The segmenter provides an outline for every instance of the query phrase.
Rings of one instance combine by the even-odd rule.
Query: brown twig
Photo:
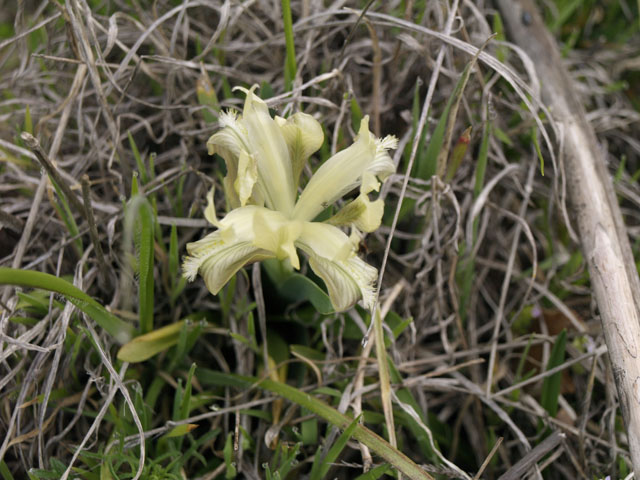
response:
[[[84,217],[86,216],[84,207],[68,185],[62,178],[44,150],[42,148],[39,142],[34,136],[27,132],[23,132],[20,137],[34,153],[42,166],[46,171],[50,177],[60,188],[69,202],[74,208],[78,212]]]
[[[500,480],[519,480],[541,459],[548,453],[554,449],[565,439],[566,435],[560,431],[556,431],[540,443],[508,470],[497,479]]]
[[[638,359],[640,347],[640,284],[627,233],[610,177],[593,129],[588,123],[584,109],[574,84],[564,66],[557,45],[549,33],[532,0],[499,0],[498,4],[511,37],[533,60],[538,77],[543,78],[542,93],[545,104],[553,106],[552,116],[561,126],[560,145],[565,145],[562,153],[564,168],[568,175],[568,193],[574,211],[583,253],[588,265],[593,292],[598,305],[621,408],[628,435],[628,443],[634,470],[640,473],[640,363]]]

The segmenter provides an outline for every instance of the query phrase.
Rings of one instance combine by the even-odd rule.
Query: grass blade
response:
[[[558,407],[558,399],[561,389],[562,372],[559,371],[545,378],[542,387],[540,405],[548,412],[550,416],[554,417],[557,413]],[[566,330],[562,330],[562,332],[558,335],[551,352],[547,366],[547,371],[559,366],[563,363],[565,358]]]
[[[135,237],[135,242],[138,252],[139,296],[139,310],[140,332],[145,333],[153,330],[154,282],[153,268],[154,250],[154,213],[152,207],[145,197],[136,194],[129,202],[125,214],[125,238]],[[128,240],[125,245],[129,244]]]
[[[0,267],[0,285],[10,285],[37,288],[61,294],[81,311],[86,314],[115,338],[118,343],[123,344],[129,341],[133,335],[133,327],[109,312],[94,299],[67,281],[50,274],[28,270],[24,270]]]
[[[351,423],[342,433],[335,442],[324,458],[317,456],[314,462],[310,477],[311,480],[321,480],[326,476],[331,466],[337,459],[351,437],[360,419],[360,415],[351,422]]]
[[[260,379],[237,375],[226,374],[219,372],[208,371],[207,374],[211,380],[215,379],[220,385],[237,386],[241,388],[257,387],[276,394],[303,407],[341,429],[345,430],[352,424],[353,420],[330,406],[309,394],[289,385],[269,379]],[[408,457],[378,435],[359,423],[356,423],[352,437],[365,445],[403,474],[412,480],[435,480],[432,476],[416,464]],[[200,376],[203,372],[200,368],[197,375]],[[199,378],[201,382],[205,378]]]
[[[282,11],[284,27],[286,50],[285,73],[285,85],[287,90],[291,90],[297,71],[292,23],[292,17],[290,0],[282,0]]]
[[[384,334],[382,324],[382,319],[380,313],[380,308],[376,308],[374,320],[375,344],[379,376],[381,398],[390,444],[394,447],[397,445],[396,440],[395,427],[393,413],[393,407],[391,397],[391,391],[389,369],[387,362],[387,354],[384,339]]]
[[[145,361],[160,352],[166,350],[176,344],[177,344],[184,320],[177,322],[139,336],[122,346],[118,352],[117,357],[119,360],[133,363]]]

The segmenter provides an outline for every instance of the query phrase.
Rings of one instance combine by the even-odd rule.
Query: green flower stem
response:
[[[53,275],[35,271],[0,267],[0,285],[10,285],[37,288],[61,294],[79,309],[90,317],[116,339],[121,344],[128,342],[132,337],[134,331],[133,327],[108,311],[94,299],[67,281]]]
[[[339,412],[325,403],[308,394],[286,384],[269,379],[259,380],[251,377],[235,376],[234,377],[257,387],[274,393],[305,408],[341,429],[345,430],[352,423],[353,419]],[[358,423],[353,433],[353,438],[364,444],[406,476],[413,480],[435,480],[432,476],[422,469],[404,454],[392,446],[381,437],[362,425]]]

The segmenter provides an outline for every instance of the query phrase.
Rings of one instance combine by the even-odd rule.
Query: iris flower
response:
[[[310,156],[323,145],[324,137],[320,124],[310,115],[298,112],[286,119],[270,116],[266,103],[254,94],[255,86],[249,90],[239,87],[246,95],[242,116],[230,110],[219,117],[222,129],[210,137],[207,143],[209,154],[217,153],[225,160],[227,170],[223,188],[231,209],[221,220],[216,215],[213,190],[209,192],[205,217],[217,229],[200,240],[187,245],[188,254],[183,263],[184,276],[191,281],[201,274],[211,294],[217,294],[233,275],[245,265],[270,258],[276,258],[289,262],[294,269],[300,269],[299,249],[308,256],[310,268],[325,282],[332,305],[336,311],[345,311],[361,299],[366,308],[371,309],[375,300],[376,269],[356,256],[361,232],[372,232],[380,226],[384,206],[382,199],[370,200],[369,193],[379,190],[380,184],[396,169],[387,151],[397,147],[397,139],[391,135],[379,140],[368,130],[368,116],[362,119],[357,137],[351,146],[331,157],[319,167],[298,196],[301,173]],[[344,205],[330,218],[322,222],[313,220],[324,210],[355,188],[359,188],[359,195]],[[338,227],[351,227],[352,235],[348,235]]]

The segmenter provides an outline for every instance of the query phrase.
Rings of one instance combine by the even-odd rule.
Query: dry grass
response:
[[[596,309],[591,301],[588,279],[563,199],[567,173],[552,161],[552,153],[525,102],[529,97],[536,109],[536,84],[526,59],[499,39],[490,41],[466,85],[454,126],[453,141],[469,126],[473,127],[468,152],[449,182],[415,176],[435,126],[473,53],[492,35],[494,11],[488,2],[461,2],[453,13],[445,7],[459,2],[374,2],[368,15],[359,25],[355,2],[293,2],[297,75],[289,92],[284,81],[285,46],[280,1],[67,1],[19,2],[2,8],[0,23],[16,28],[0,44],[0,265],[63,275],[122,318],[136,322],[136,298],[123,249],[123,200],[129,198],[136,163],[128,133],[148,164],[152,154],[156,173],[141,186],[157,208],[154,326],[159,327],[200,312],[208,320],[194,346],[178,355],[170,352],[128,369],[115,360],[116,344],[57,297],[41,294],[26,298],[13,286],[0,291],[0,433],[0,458],[17,479],[33,468],[56,470],[56,459],[66,468],[80,443],[84,451],[105,456],[128,431],[127,446],[140,444],[133,419],[140,416],[154,380],[161,378],[146,432],[148,463],[165,452],[184,452],[192,446],[205,458],[190,457],[182,466],[185,478],[220,478],[230,471],[223,452],[228,434],[243,433],[233,461],[246,478],[262,478],[275,453],[265,446],[265,434],[291,446],[300,440],[299,428],[312,428],[307,413],[256,390],[242,391],[199,376],[201,368],[257,376],[262,356],[228,335],[229,331],[251,339],[248,317],[253,296],[251,275],[239,275],[230,301],[210,295],[199,280],[172,299],[176,279],[169,277],[169,226],[177,225],[179,251],[207,230],[201,214],[208,186],[220,180],[221,162],[207,155],[205,141],[218,127],[206,117],[216,113],[199,103],[195,88],[204,73],[210,80],[224,109],[241,105],[229,88],[257,83],[279,116],[303,109],[322,121],[327,138],[318,160],[346,146],[362,113],[371,115],[375,133],[398,135],[397,172],[383,189],[388,211],[383,227],[366,239],[366,260],[379,268],[385,259],[379,302],[392,312],[391,329],[403,319],[414,319],[389,345],[388,353],[401,379],[392,377],[399,449],[440,476],[472,478],[491,454],[481,478],[525,476],[513,466],[524,457],[524,471],[534,478],[595,478],[628,474],[625,436]],[[267,327],[288,344],[305,344],[323,355],[310,368],[292,362],[288,381],[299,388],[331,387],[316,394],[344,412],[365,411],[365,424],[382,433],[376,364],[360,357],[368,315],[360,308],[341,315],[320,316],[307,305],[289,305],[265,285]],[[634,77],[637,41],[621,47],[570,50],[567,59],[603,147],[607,148],[635,254],[640,238],[639,137],[636,89],[610,88]],[[179,423],[198,423],[200,428],[163,450],[156,436],[174,426],[173,401],[193,361],[198,365],[192,386],[200,401]],[[60,213],[60,198],[19,134],[28,128],[28,111],[33,122],[32,132],[81,207],[69,202],[78,236]],[[330,476],[354,479],[368,462],[381,460],[353,443],[344,450]],[[306,475],[319,445],[331,445],[338,433],[321,425],[316,444],[301,445],[291,479]],[[557,415],[548,415],[541,392],[543,381],[562,370]],[[557,370],[544,372],[561,328],[568,328],[566,352]],[[76,478],[98,478],[100,461],[83,455],[74,463],[90,473],[75,472]],[[83,201],[82,179],[86,174],[96,228],[94,237]],[[478,173],[483,133],[489,126],[486,173]],[[443,457],[425,450],[426,431],[435,438]],[[131,417],[121,393],[129,391],[138,414]],[[546,167],[542,177],[533,135],[542,147]],[[266,419],[276,407],[283,411],[276,428]],[[538,456],[527,453],[540,443],[544,452]],[[555,142],[553,126],[545,122],[549,137]],[[508,68],[488,57],[505,58]],[[121,472],[136,472],[135,462]],[[394,217],[399,201],[406,207]],[[218,428],[219,436],[203,438]]]

